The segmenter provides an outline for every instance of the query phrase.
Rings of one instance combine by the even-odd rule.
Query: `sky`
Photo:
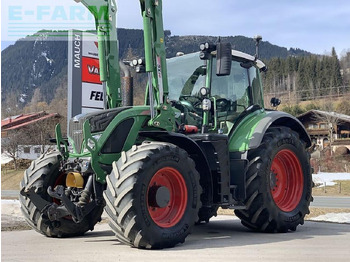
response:
[[[175,0],[163,0],[163,10],[164,28],[171,31],[173,35],[200,35],[229,36],[242,35],[248,37],[252,37],[257,34],[262,35],[264,41],[287,48],[298,48],[319,54],[329,54],[334,46],[338,55],[350,50],[350,0],[267,0],[263,1],[249,0]],[[1,50],[18,39],[42,29],[79,29],[83,30],[94,29],[94,23],[91,17],[81,3],[77,3],[72,0],[1,0]],[[116,0],[118,8],[117,27],[142,29],[142,20],[140,15],[139,0]]]

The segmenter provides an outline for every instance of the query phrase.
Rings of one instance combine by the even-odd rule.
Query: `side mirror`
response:
[[[281,104],[281,100],[275,97],[273,97],[272,99],[271,97],[270,103],[272,107],[276,107],[280,105]]]
[[[217,66],[216,75],[219,76],[223,76],[230,75],[231,72],[232,56],[231,44],[229,43],[222,43],[220,42],[216,44],[217,50]]]

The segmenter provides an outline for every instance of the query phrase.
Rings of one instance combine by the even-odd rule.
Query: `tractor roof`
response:
[[[255,62],[257,66],[260,70],[261,69],[267,66],[262,62],[262,61],[258,59],[255,61],[255,57],[246,53],[240,51],[234,50],[232,50],[232,55],[233,57],[242,59],[247,60],[253,62]],[[166,60],[171,60],[175,59],[179,57],[191,55],[198,54],[199,56],[199,52],[192,53],[186,54],[182,54],[184,53],[180,52],[180,55],[176,57],[173,57]],[[216,51],[214,51],[210,54],[216,55]]]

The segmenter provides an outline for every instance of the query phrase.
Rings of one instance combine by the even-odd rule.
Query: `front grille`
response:
[[[69,123],[69,136],[72,141],[73,141],[75,150],[76,150],[76,153],[80,153],[81,151],[82,144],[83,140],[83,126],[84,122],[86,119],[86,117],[77,118],[79,117],[77,116],[73,118],[72,118]]]
[[[83,125],[86,120],[89,120],[90,128],[92,133],[102,132],[114,118],[118,114],[122,111],[131,108],[129,107],[120,107],[115,109],[103,110],[91,113],[83,114],[78,115],[72,118],[69,123],[69,138],[73,141],[76,153],[81,153],[82,144],[83,140]]]

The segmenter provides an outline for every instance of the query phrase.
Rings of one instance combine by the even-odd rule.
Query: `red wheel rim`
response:
[[[188,194],[186,184],[184,179],[180,172],[173,168],[169,167],[164,167],[156,172],[152,178],[149,184],[147,192],[147,207],[150,215],[153,221],[159,226],[164,228],[168,228],[173,226],[177,224],[183,216],[185,212],[187,204],[187,198]],[[169,193],[169,201],[165,207],[160,207],[156,205],[151,201],[154,199],[154,195],[155,189],[159,188],[161,187],[166,188]]]
[[[62,171],[56,180],[53,187],[51,188],[54,189],[55,189],[56,186],[61,185],[65,185],[65,180],[66,174],[63,172]],[[59,200],[55,198],[53,198],[53,202],[59,205],[61,204],[60,200]]]
[[[282,211],[289,212],[295,209],[299,203],[301,199],[303,191],[303,181],[304,183],[302,168],[299,160],[295,153],[287,149],[283,149],[277,153],[272,162],[271,170],[270,175],[270,182],[271,194],[275,203]]]

